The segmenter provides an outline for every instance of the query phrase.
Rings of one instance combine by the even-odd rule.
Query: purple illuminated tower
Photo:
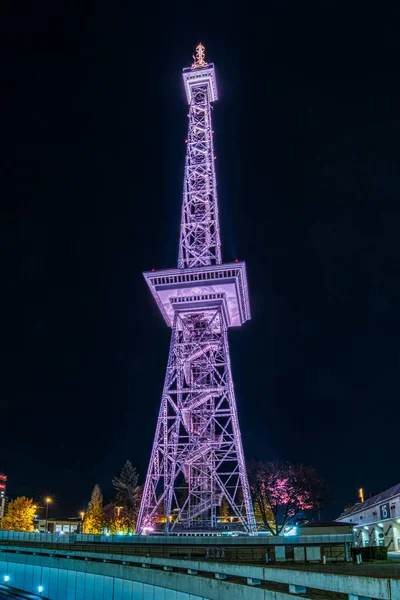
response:
[[[250,533],[256,528],[246,472],[231,371],[227,331],[229,327],[238,327],[250,318],[250,311],[245,263],[222,263],[221,252],[211,116],[211,103],[218,99],[214,64],[205,62],[204,47],[199,43],[193,65],[183,70],[183,77],[189,108],[189,119],[178,264],[178,268],[144,273],[146,281],[168,326],[172,328],[171,344],[158,422],[137,524],[137,532],[145,532],[160,517],[166,517],[165,529],[167,533],[180,530],[212,529],[218,527],[218,512],[224,497],[228,501],[233,522],[240,528]]]

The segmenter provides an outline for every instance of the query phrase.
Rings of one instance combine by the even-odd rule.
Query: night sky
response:
[[[199,40],[206,46],[207,58],[216,64],[219,98],[213,111],[218,187],[224,261],[247,260],[252,318],[241,330],[230,330],[231,358],[246,457],[265,459],[278,457],[314,465],[336,495],[328,516],[335,517],[363,485],[367,496],[398,483],[400,318],[399,248],[400,204],[400,67],[399,8],[354,3],[352,9],[340,2],[213,3],[66,2],[45,0],[3,5],[0,23],[1,191],[1,408],[0,467],[9,477],[9,496],[55,494],[58,514],[71,517],[88,499],[95,482],[111,500],[111,480],[129,458],[144,478],[158,414],[170,335],[140,273],[146,269],[176,267],[187,120],[187,110],[181,76]]]

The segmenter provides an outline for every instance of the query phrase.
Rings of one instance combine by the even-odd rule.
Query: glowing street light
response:
[[[83,533],[83,524],[85,513],[86,512],[82,511],[78,514],[80,514],[81,520],[81,533]]]
[[[4,582],[8,582],[10,580],[10,576],[9,575],[5,575],[4,578]]]
[[[48,531],[48,514],[49,504],[53,503],[52,502],[52,498],[48,496],[48,497],[45,498],[46,508],[46,525],[45,530],[46,528],[46,534]]]

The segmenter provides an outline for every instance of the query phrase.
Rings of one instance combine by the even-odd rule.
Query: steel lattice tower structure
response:
[[[217,528],[218,509],[225,497],[235,521],[247,532],[255,531],[255,521],[247,477],[231,372],[227,331],[229,327],[241,326],[250,316],[245,262],[222,264],[211,116],[211,103],[218,99],[214,64],[205,62],[204,47],[199,43],[192,66],[183,70],[183,77],[189,108],[189,118],[178,263],[178,269],[145,272],[144,277],[168,326],[173,330],[160,411],[137,524],[137,532],[143,532],[152,527],[156,519],[166,516],[165,529],[167,533],[176,528]]]

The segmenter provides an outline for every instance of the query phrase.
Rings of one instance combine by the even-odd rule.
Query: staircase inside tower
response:
[[[178,353],[180,357],[182,370],[180,412],[185,436],[189,442],[180,460],[180,467],[188,487],[188,494],[183,506],[179,507],[178,520],[186,528],[212,528],[217,526],[217,512],[224,495],[216,475],[219,454],[224,445],[224,436],[215,417],[218,404],[223,394],[226,381],[224,371],[223,347],[221,335],[222,323],[220,312],[215,310],[201,313],[183,313],[180,318],[182,326],[181,337]]]

